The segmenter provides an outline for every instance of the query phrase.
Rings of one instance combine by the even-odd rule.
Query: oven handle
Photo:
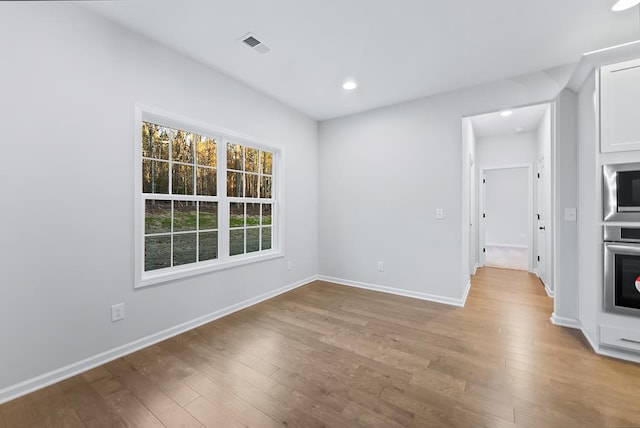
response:
[[[640,243],[613,242],[605,242],[605,249],[611,252],[615,252],[617,254],[640,255]]]

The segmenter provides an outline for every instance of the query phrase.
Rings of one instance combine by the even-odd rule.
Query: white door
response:
[[[485,266],[529,271],[529,240],[531,224],[530,217],[531,208],[529,204],[529,167],[510,167],[484,170],[484,207],[483,214],[484,236],[484,262]]]
[[[484,170],[480,170],[478,188],[479,189],[478,208],[478,242],[477,246],[478,250],[478,254],[479,266],[485,266],[486,259],[485,238],[485,230],[486,216],[485,211],[486,204],[485,193],[486,175]]]
[[[476,262],[476,256],[477,246],[475,229],[476,231],[475,221],[477,213],[475,205],[475,196],[476,192],[475,187],[475,169],[473,159],[470,153],[469,158],[469,270],[470,274],[474,273]]]
[[[546,217],[544,165],[544,159],[541,159],[538,164],[537,181],[537,250],[536,270],[542,282],[546,284],[545,272],[546,252]]]

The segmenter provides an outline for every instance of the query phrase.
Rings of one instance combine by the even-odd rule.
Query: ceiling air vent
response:
[[[268,53],[271,49],[254,34],[248,33],[239,40],[246,46],[259,53],[263,54]]]

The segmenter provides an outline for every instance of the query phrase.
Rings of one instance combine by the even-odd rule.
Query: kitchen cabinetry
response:
[[[628,61],[622,62],[601,67],[600,72],[600,97],[601,153],[635,150],[640,150],[640,58]]]

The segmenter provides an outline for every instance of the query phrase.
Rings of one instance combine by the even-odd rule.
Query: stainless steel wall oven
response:
[[[603,219],[606,221],[629,221],[640,222],[640,163],[628,163],[624,164],[613,164],[603,166]]]
[[[640,227],[604,226],[604,280],[605,284],[604,301],[605,311],[610,312],[640,316]]]

